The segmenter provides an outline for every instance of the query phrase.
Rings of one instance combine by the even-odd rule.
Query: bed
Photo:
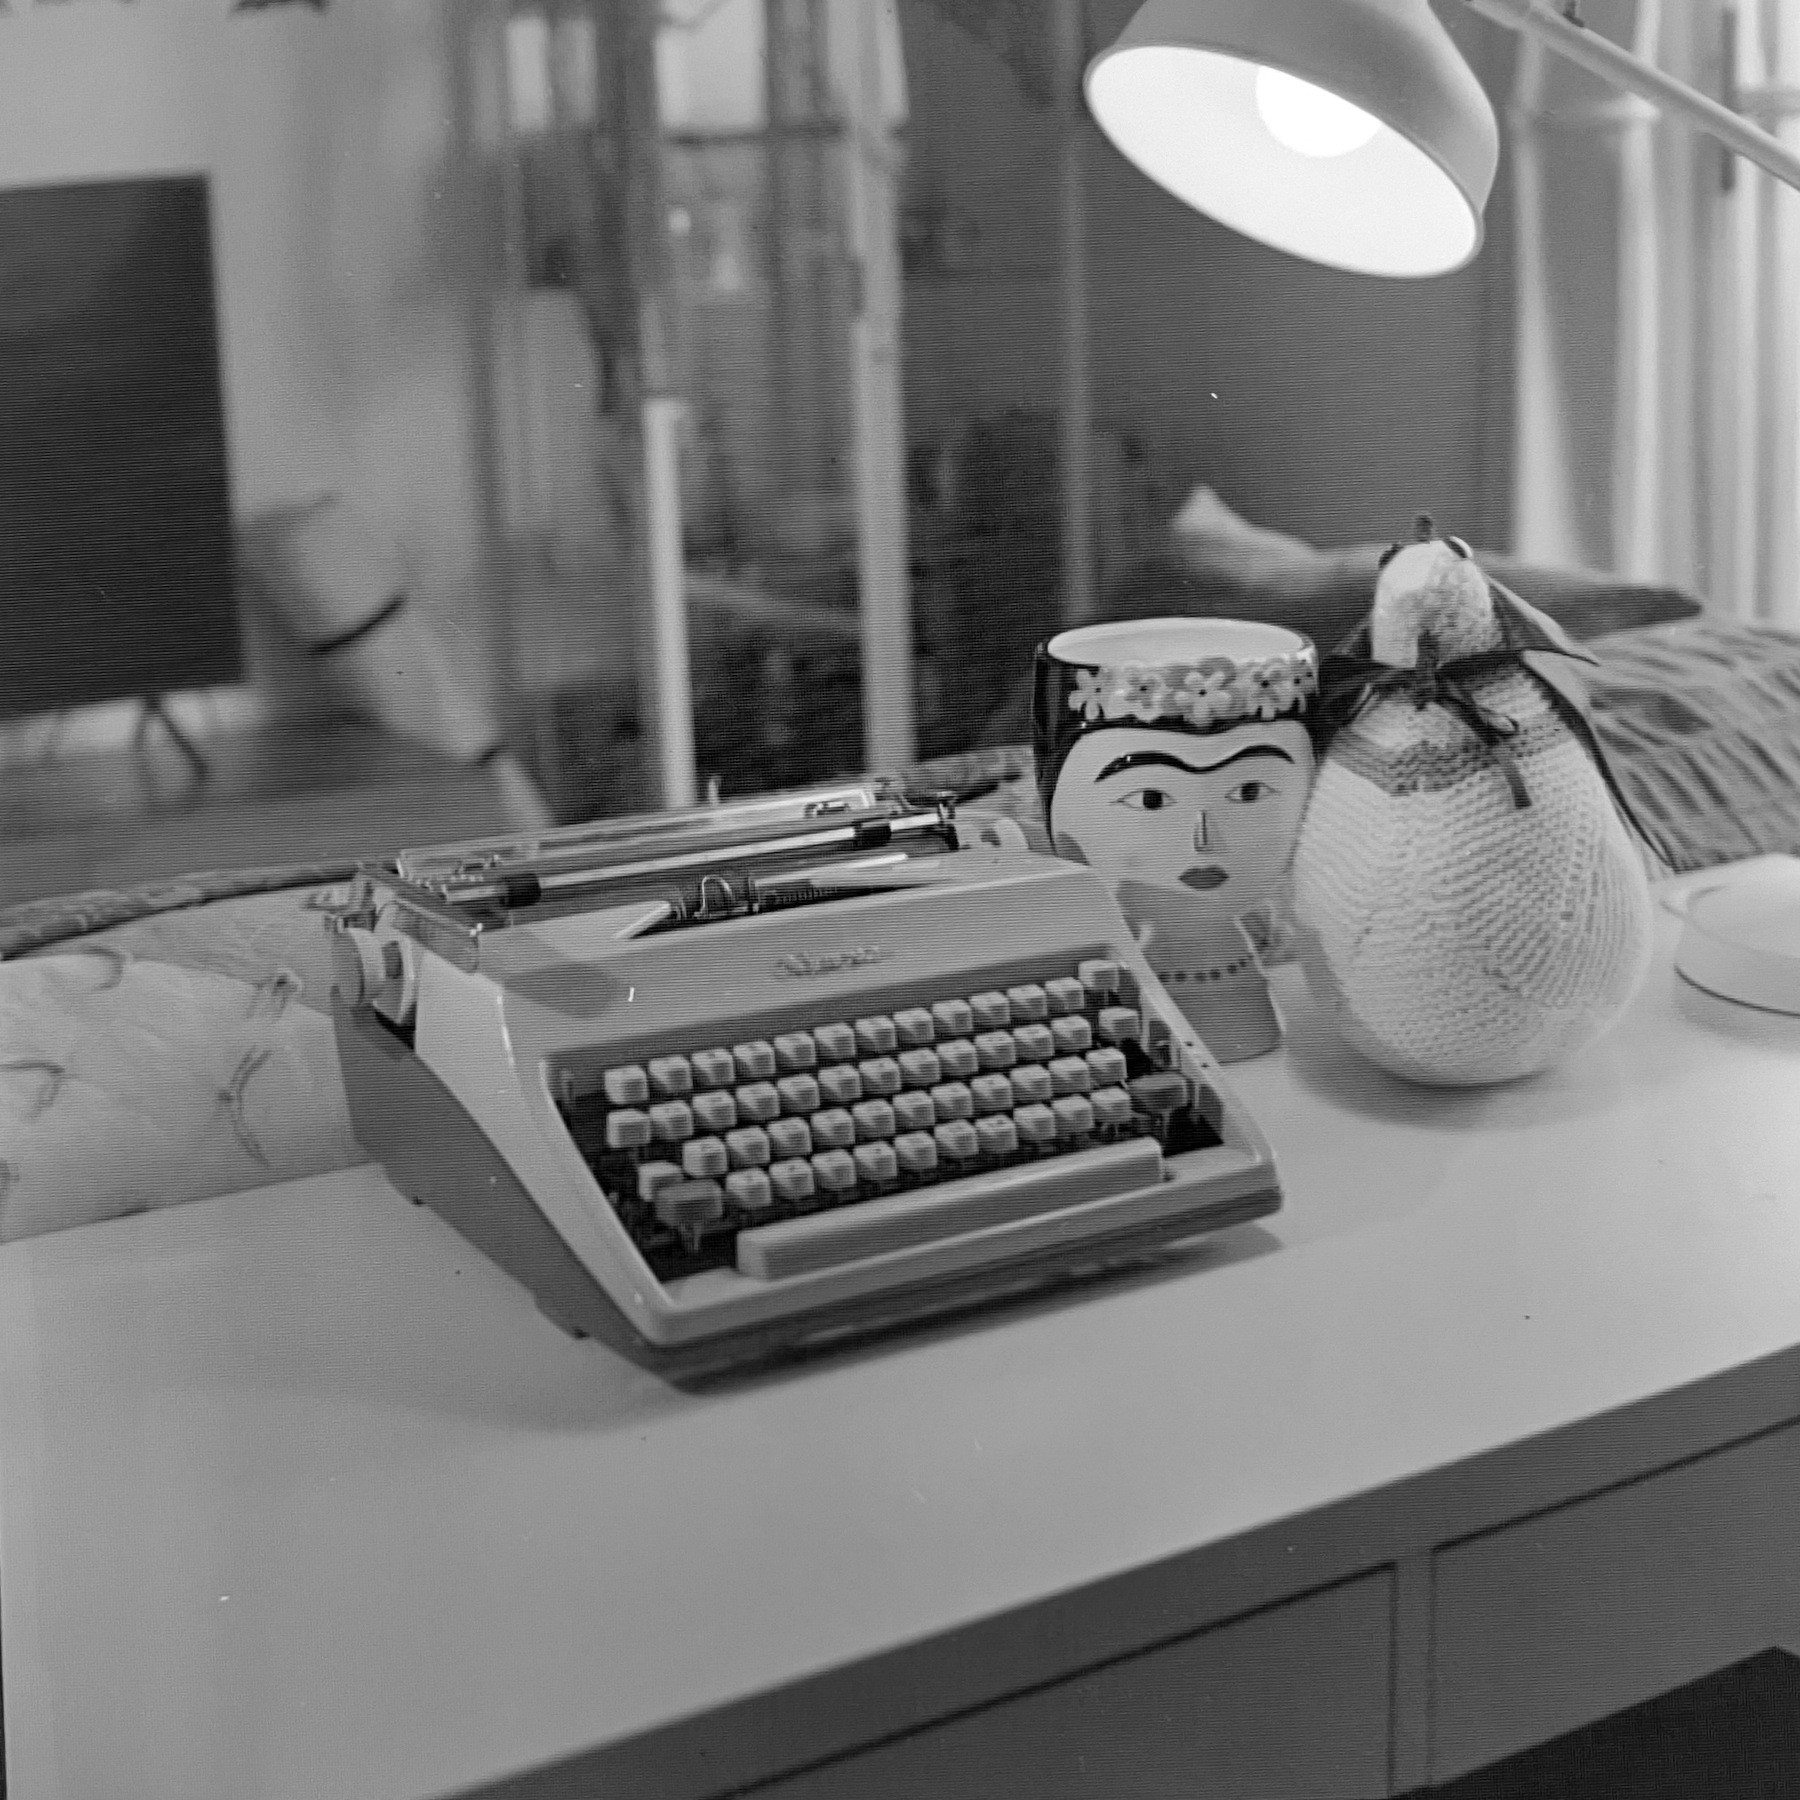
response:
[[[350,1128],[329,1018],[330,977],[320,910],[350,873],[345,863],[206,874],[138,888],[33,902],[0,912],[0,1242],[345,1167],[365,1159]],[[1800,633],[1713,619],[1677,592],[1504,565],[1509,582],[1556,614],[1601,660],[1591,683],[1598,728],[1629,798],[1661,835],[1679,871],[1769,852],[1800,853]],[[1223,506],[1188,507],[1173,554],[1138,572],[1111,602],[1120,614],[1165,609],[1281,618],[1329,644],[1361,615],[1378,546],[1319,552],[1247,525]],[[951,789],[970,807],[1036,825],[1037,806],[1018,699],[991,718],[976,749],[907,772],[918,785]],[[1281,955],[1280,925],[1271,919],[1263,936],[1270,956]]]

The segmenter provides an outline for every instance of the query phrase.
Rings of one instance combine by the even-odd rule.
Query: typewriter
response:
[[[526,1287],[550,1318],[676,1376],[702,1376],[1081,1276],[1279,1207],[1270,1149],[1143,959],[1107,887],[1088,868],[1031,852],[1016,825],[959,821],[954,803],[883,779],[422,850],[362,870],[331,916],[335,1026],[355,1130],[401,1192],[432,1208]]]

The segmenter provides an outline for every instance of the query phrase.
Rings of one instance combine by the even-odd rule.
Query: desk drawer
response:
[[[1770,1647],[1800,1647],[1800,1426],[1790,1426],[1665,1472],[1446,1549],[1435,1560],[1432,1778],[1440,1782],[1648,1699]]]
[[[1388,1791],[1392,1580],[1384,1571],[1112,1663],[755,1791],[758,1800],[990,1800],[997,1795],[1029,1795],[1034,1800],[1166,1800],[1369,1800]]]

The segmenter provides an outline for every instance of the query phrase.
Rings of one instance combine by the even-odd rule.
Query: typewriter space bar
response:
[[[741,1231],[737,1241],[738,1268],[742,1274],[768,1280],[788,1277],[1154,1186],[1162,1177],[1161,1147],[1151,1138],[1136,1139],[845,1206],[838,1209]]]

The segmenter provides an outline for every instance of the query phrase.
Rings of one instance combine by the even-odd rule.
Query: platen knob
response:
[[[350,1006],[369,1004],[387,986],[390,976],[383,945],[373,932],[359,927],[345,927],[332,936],[333,990]]]

